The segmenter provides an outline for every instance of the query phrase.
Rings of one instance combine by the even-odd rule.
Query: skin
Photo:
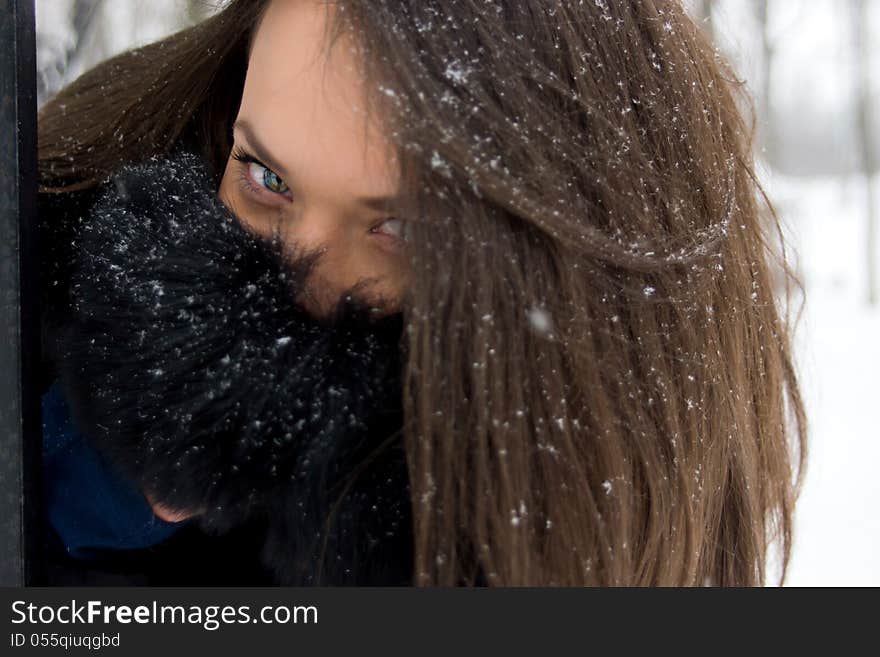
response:
[[[255,156],[282,180],[287,189],[282,195],[265,189],[265,168],[229,158],[219,190],[221,200],[254,229],[267,237],[277,228],[285,242],[324,252],[306,293],[297,300],[315,315],[324,315],[345,289],[365,279],[369,281],[367,299],[391,312],[398,305],[406,283],[406,269],[399,238],[392,237],[396,222],[386,221],[395,214],[393,202],[374,207],[360,201],[372,197],[393,199],[399,191],[398,165],[393,149],[364,117],[364,92],[350,41],[345,35],[336,42],[325,62],[323,30],[333,5],[313,0],[273,0],[258,28],[250,57],[241,105],[233,131],[235,146]],[[256,195],[243,188],[242,174],[260,189]]]
[[[325,316],[344,290],[364,280],[363,296],[386,313],[396,310],[406,287],[407,273],[399,230],[393,199],[399,192],[399,169],[393,148],[364,117],[364,91],[350,39],[342,35],[325,58],[323,31],[333,5],[313,0],[272,0],[255,34],[240,109],[235,122],[233,155],[240,149],[260,160],[258,164],[242,162],[230,155],[217,195],[247,226],[269,238],[276,230],[286,245],[323,252],[306,289],[296,300],[314,316]],[[173,523],[197,514],[167,509],[147,497],[157,518]],[[386,199],[365,204],[363,198]]]

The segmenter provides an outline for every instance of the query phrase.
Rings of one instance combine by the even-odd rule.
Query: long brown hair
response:
[[[790,347],[789,287],[797,281],[786,262],[778,218],[756,178],[752,158],[753,126],[743,116],[751,101],[745,87],[676,0],[461,2],[339,1],[335,34],[349,27],[360,49],[371,107],[400,152],[412,209],[409,233],[413,274],[405,309],[404,437],[412,486],[416,585],[470,584],[481,570],[490,585],[752,585],[765,583],[767,551],[778,538],[783,579],[791,548],[793,506],[803,473],[807,429]],[[266,1],[234,0],[221,13],[159,42],[118,55],[81,76],[42,108],[39,119],[40,190],[45,197],[90,189],[122,162],[168,151],[183,138],[199,146],[219,177],[228,156],[250,41]],[[785,284],[785,313],[778,309],[773,282],[777,270]]]

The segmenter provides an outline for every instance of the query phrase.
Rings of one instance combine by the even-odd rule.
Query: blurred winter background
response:
[[[880,0],[687,0],[687,5],[748,84],[757,102],[759,174],[784,222],[791,257],[806,288],[806,302],[796,336],[797,359],[809,416],[811,443],[806,482],[796,515],[795,545],[787,585],[880,585],[880,432],[877,427],[880,390],[875,387],[880,367],[880,297],[878,290],[878,224],[880,220]],[[39,103],[99,61],[122,50],[151,41],[210,15],[223,3],[219,0],[37,0]]]

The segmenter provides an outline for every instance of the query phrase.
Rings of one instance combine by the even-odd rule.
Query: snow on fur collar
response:
[[[71,295],[72,315],[61,330],[59,371],[76,423],[93,445],[140,488],[171,509],[202,510],[197,521],[208,533],[221,533],[259,517],[266,529],[262,559],[281,584],[396,584],[408,579],[411,563],[409,493],[400,434],[400,313],[380,318],[354,296],[342,295],[332,321],[316,321],[293,302],[313,263],[309,256],[253,234],[220,202],[201,157],[182,151],[120,168],[102,188],[93,207],[75,229]]]

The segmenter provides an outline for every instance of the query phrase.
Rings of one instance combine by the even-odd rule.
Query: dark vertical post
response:
[[[40,533],[40,453],[42,439],[40,416],[40,322],[36,211],[36,81],[34,0],[0,0],[0,585],[21,586],[40,583],[42,559]]]

